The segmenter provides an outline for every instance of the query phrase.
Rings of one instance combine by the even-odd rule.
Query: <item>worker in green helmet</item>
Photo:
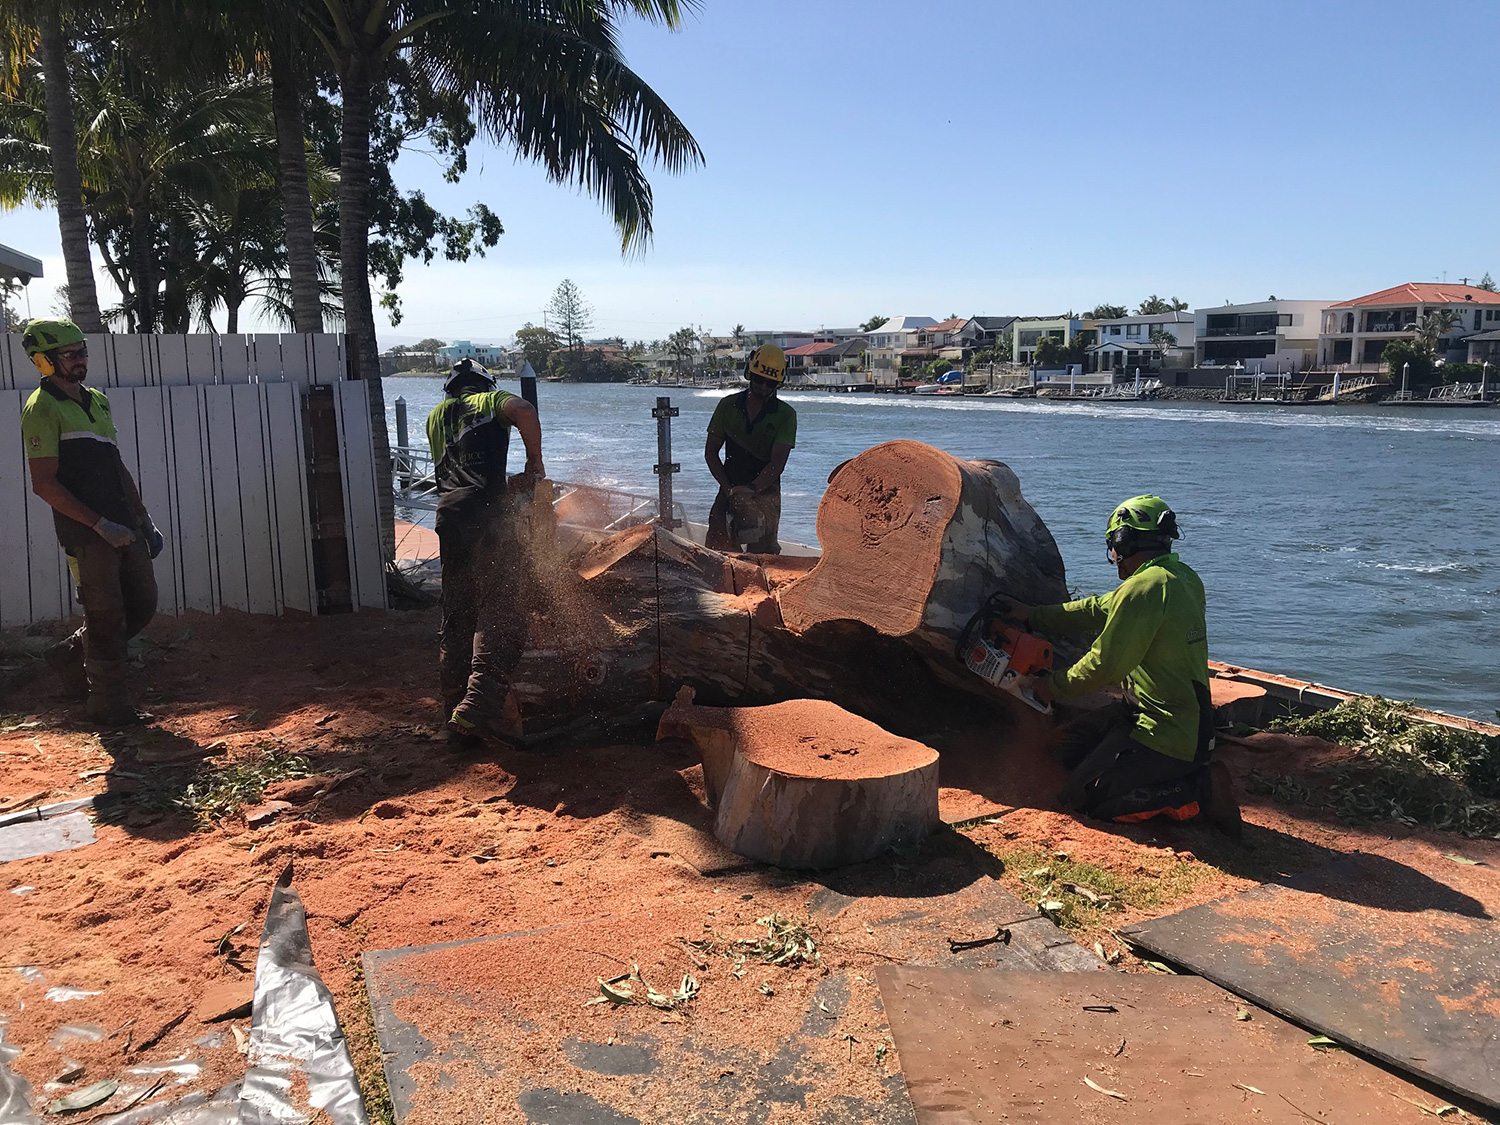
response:
[[[1175,513],[1160,496],[1142,495],[1125,500],[1112,511],[1106,530],[1106,547],[1122,583],[1113,593],[1047,606],[1010,605],[1010,615],[1042,633],[1092,636],[1092,646],[1075,664],[1038,685],[1042,697],[1068,701],[1123,682],[1127,699],[1073,721],[1065,734],[1061,757],[1070,771],[1063,797],[1076,811],[1105,820],[1133,822],[1160,816],[1179,821],[1202,817],[1233,836],[1241,834],[1241,819],[1226,766],[1211,760],[1214,738],[1207,660],[1206,597],[1202,579],[1170,547],[1180,536]]]
[[[23,330],[23,347],[42,378],[22,410],[21,431],[33,492],[53,509],[55,532],[66,555],[84,613],[85,626],[49,650],[45,660],[60,676],[71,695],[86,697],[88,717],[103,726],[121,726],[141,720],[130,704],[126,684],[127,641],[151,621],[158,601],[152,562],[165,546],[119,453],[108,399],[102,391],[86,386],[88,350],[84,334],[70,319],[32,319]]]

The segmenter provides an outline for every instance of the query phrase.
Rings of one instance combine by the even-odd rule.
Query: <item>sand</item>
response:
[[[547,971],[557,1006],[583,1004],[610,959],[638,956],[667,982],[691,958],[670,953],[673,939],[706,922],[741,937],[763,913],[804,911],[818,886],[763,869],[706,878],[654,826],[673,823],[689,836],[707,823],[696,752],[678,743],[653,744],[649,728],[623,745],[569,745],[545,756],[503,751],[468,758],[448,754],[435,724],[435,611],[312,618],[191,615],[152,623],[142,657],[158,734],[97,737],[45,679],[5,706],[8,718],[39,724],[0,735],[0,800],[41,793],[51,800],[111,792],[132,794],[123,825],[101,824],[90,847],[0,866],[0,1010],[11,1022],[6,1038],[24,1049],[14,1065],[39,1091],[69,1055],[88,1066],[87,1082],[117,1075],[125,1064],[164,1062],[184,1053],[205,1059],[203,1075],[173,1091],[213,1090],[244,1069],[231,1035],[217,1048],[196,1041],[227,1026],[185,1019],[148,1051],[124,1053],[125,1035],[138,1045],[217,987],[250,972],[272,882],[288,859],[307,908],[313,953],[348,1028],[362,1027],[358,955],[367,950],[440,942],[608,916],[631,920],[633,940],[561,957]],[[1017,740],[1008,730],[953,729],[948,716],[934,714],[921,740],[941,751],[942,784],[999,809],[1001,816],[966,831],[976,857],[1019,847],[1063,851],[1123,876],[1161,879],[1161,898],[1150,908],[1132,904],[1080,938],[1116,948],[1107,928],[1204,902],[1359,848],[1418,866],[1447,865],[1458,879],[1491,877],[1500,845],[1382,825],[1359,831],[1313,811],[1248,801],[1248,849],[1201,827],[1155,823],[1125,828],[1080,823],[1056,805],[1042,726]],[[147,809],[138,798],[181,784],[191,766],[149,764],[150,757],[195,744],[222,761],[245,760],[269,747],[306,754],[314,772],[334,776],[362,771],[321,798],[306,799],[258,830],[234,816],[199,832],[189,817]],[[1265,749],[1227,748],[1231,770],[1313,771],[1342,751],[1269,739]],[[868,1025],[842,1087],[820,1091],[821,1098],[866,1089],[882,1024],[870,993],[857,996]],[[694,1010],[695,1035],[727,1037],[753,1020],[759,1000],[748,995]],[[112,1030],[136,1022],[108,1041],[47,1045],[60,1026],[93,1023]],[[854,933],[837,967],[868,980],[883,959],[862,955]],[[63,1004],[42,999],[53,984],[102,993]],[[800,1003],[817,974],[797,971],[785,1003]],[[895,894],[907,895],[899,857],[888,856]],[[1483,860],[1492,868],[1454,866],[1445,852]],[[241,923],[225,957],[214,952],[220,938]],[[45,980],[28,980],[14,968],[37,965]]]

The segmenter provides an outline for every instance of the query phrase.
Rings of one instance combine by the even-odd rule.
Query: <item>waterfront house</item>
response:
[[[1453,310],[1454,324],[1438,341],[1437,358],[1457,362],[1466,359],[1466,337],[1500,328],[1500,294],[1465,284],[1429,283],[1408,283],[1328,306],[1322,316],[1322,329],[1318,338],[1319,358],[1324,366],[1347,365],[1378,366],[1385,347],[1394,340],[1412,340],[1427,316],[1444,309]]]
[[[1018,318],[1014,316],[976,316],[969,319],[960,331],[959,338],[963,345],[973,350],[993,349],[1000,346],[1009,355],[1011,336],[1011,327]]]
[[[1487,362],[1500,366],[1500,328],[1469,336],[1465,342],[1467,346],[1467,363],[1482,363]],[[1500,315],[1496,315],[1495,320],[1500,321]]]
[[[864,337],[856,337],[838,342],[817,342],[786,350],[789,371],[824,370],[852,371],[859,366],[860,358],[866,348]]]
[[[1241,366],[1251,371],[1293,373],[1312,368],[1318,356],[1318,329],[1323,311],[1332,302],[1307,300],[1281,300],[1270,298],[1263,301],[1194,309],[1195,357],[1198,366]]]
[[[442,366],[448,367],[462,359],[471,359],[488,368],[501,369],[507,364],[508,352],[503,346],[492,344],[475,344],[467,340],[459,340],[436,350]]]
[[[1111,370],[1129,373],[1136,369],[1153,370],[1190,362],[1193,356],[1196,336],[1194,315],[1187,311],[1097,319],[1097,343],[1088,350],[1087,370]],[[1172,337],[1171,343],[1160,346],[1153,340],[1163,333]]]
[[[1012,323],[1012,354],[1015,362],[1030,365],[1034,363],[1036,348],[1042,338],[1048,336],[1066,346],[1081,336],[1090,346],[1097,341],[1096,321],[1069,315],[1049,317],[1018,317]]]
[[[923,316],[901,316],[888,319],[869,334],[867,357],[872,381],[878,385],[895,385],[899,380],[902,365],[921,361],[923,356],[930,360],[934,355],[926,345],[926,329],[937,323],[934,318]]]

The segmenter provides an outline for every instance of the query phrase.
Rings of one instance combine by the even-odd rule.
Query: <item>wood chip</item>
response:
[[[1117,1091],[1106,1088],[1100,1085],[1090,1078],[1086,1076],[1084,1081],[1088,1087],[1104,1095],[1123,1101],[1129,1100],[1127,1096]]]

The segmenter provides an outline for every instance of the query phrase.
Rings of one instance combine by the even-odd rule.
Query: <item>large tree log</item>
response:
[[[788,868],[830,868],[872,859],[890,847],[917,844],[938,826],[938,754],[923,744],[891,734],[827,701],[799,700],[761,707],[712,708],[695,705],[692,688],[684,687],[660,721],[657,738],[687,738],[701,751],[707,799],[715,811],[715,835],[722,845],[742,856]]]
[[[1049,530],[1022,496],[1016,475],[1000,461],[963,461],[918,441],[896,440],[876,446],[835,468],[817,513],[817,532],[824,552],[812,572],[779,594],[786,628],[801,634],[827,622],[859,621],[887,636],[907,638],[929,656],[950,656],[962,630],[986,598],[999,590],[1027,604],[1050,604],[1065,599],[1066,589],[1062,559]]]
[[[526,714],[614,713],[670,696],[685,683],[709,704],[762,704],[800,698],[825,698],[896,731],[918,729],[932,711],[975,701],[1008,708],[1012,701],[960,667],[952,652],[959,632],[988,595],[1001,589],[1026,602],[1060,601],[1065,591],[1062,562],[1050,533],[1022,497],[1014,474],[999,462],[964,462],[918,442],[898,441],[875,447],[834,470],[817,519],[825,555],[812,566],[785,558],[726,555],[698,546],[654,525],[631,528],[595,546],[579,559],[545,565],[548,596],[543,628],[518,670],[516,684]]]

